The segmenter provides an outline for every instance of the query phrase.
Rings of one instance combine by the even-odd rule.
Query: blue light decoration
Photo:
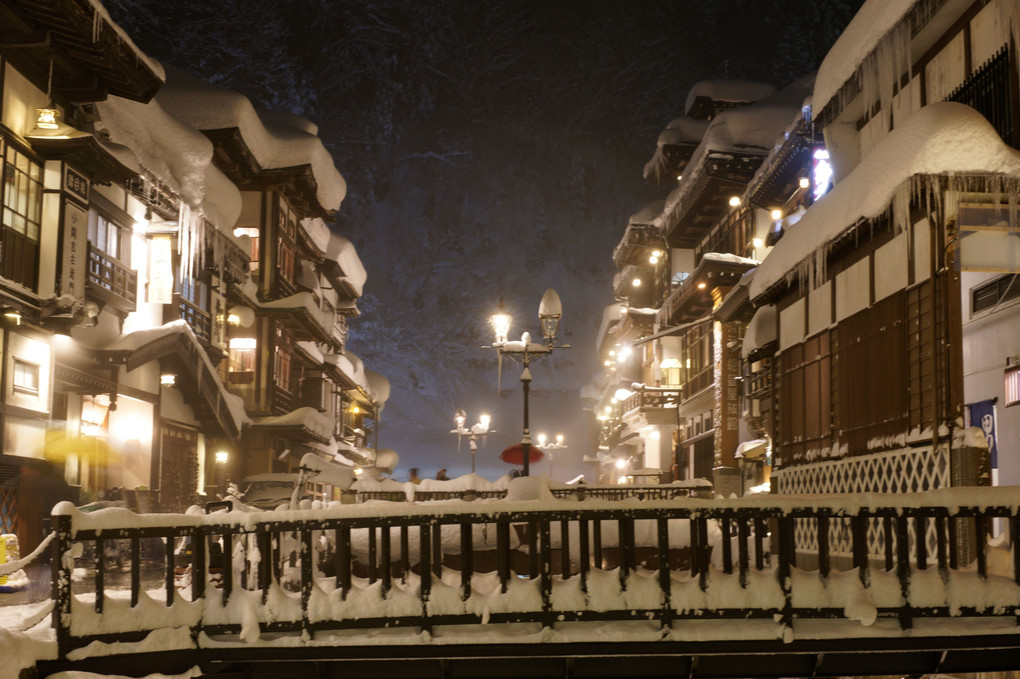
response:
[[[823,196],[831,187],[833,172],[832,167],[829,161],[829,152],[825,149],[816,149],[813,154],[812,181],[812,191],[813,199],[817,200]]]

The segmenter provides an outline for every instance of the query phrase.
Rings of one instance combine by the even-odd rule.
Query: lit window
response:
[[[824,149],[819,149],[814,152],[813,157],[812,182],[813,186],[812,193],[815,200],[823,196],[829,189],[833,173],[832,167],[829,161],[829,152]]]
[[[255,352],[257,344],[255,338],[232,338],[229,343],[228,363],[230,372],[254,372],[255,368]]]
[[[40,366],[14,357],[13,362],[13,388],[15,392],[33,395],[39,395],[40,373]]]
[[[234,228],[234,236],[248,236],[251,244],[250,257],[250,262],[249,267],[251,271],[258,271],[259,266],[260,248],[260,235],[258,227],[250,227],[245,226]]]

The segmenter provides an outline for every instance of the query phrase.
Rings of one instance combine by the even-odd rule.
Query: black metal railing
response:
[[[54,624],[60,657],[94,641],[134,640],[154,629],[185,630],[185,640],[207,635],[299,634],[306,638],[327,630],[414,628],[427,632],[435,627],[530,622],[548,626],[587,621],[648,621],[668,629],[687,620],[729,619],[735,626],[746,620],[767,621],[792,634],[793,619],[855,619],[863,600],[877,618],[893,618],[906,630],[919,618],[953,618],[955,635],[964,617],[996,617],[1014,622],[1020,611],[1020,549],[1007,554],[1002,572],[993,572],[983,539],[972,564],[964,562],[960,526],[970,525],[970,535],[980,535],[993,518],[1004,519],[1014,546],[1020,538],[1020,492],[1013,488],[951,489],[916,495],[866,495],[714,500],[532,503],[346,505],[327,510],[199,515],[82,514],[71,508],[54,517]],[[107,540],[127,540],[130,554],[130,590],[118,599],[106,591],[104,559],[97,559],[92,574],[95,596],[75,597],[70,589],[77,543],[90,543],[94,554],[103,554]],[[142,596],[139,563],[143,541],[162,540],[162,587]],[[794,537],[796,523],[809,522],[819,538],[812,571],[802,570]],[[887,523],[888,560],[878,561],[868,550],[868,525],[875,520]],[[850,553],[845,563],[832,551],[830,537],[837,522],[849,524]],[[912,538],[935,530],[935,550]]]
[[[1020,140],[1017,136],[1017,113],[1015,109],[1015,94],[1013,90],[1014,73],[1010,66],[1010,50],[1008,45],[1003,47],[979,68],[961,85],[948,96],[946,100],[966,104],[980,112],[993,126],[1005,143],[1015,148],[1020,147]]]
[[[681,401],[681,389],[663,389],[640,387],[633,394],[623,401],[622,412],[627,412],[637,409],[652,408],[656,409],[677,408]]]

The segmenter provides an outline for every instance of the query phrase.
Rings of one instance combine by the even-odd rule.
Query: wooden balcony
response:
[[[178,295],[174,296],[178,298],[178,311],[181,319],[185,320],[191,327],[197,337],[204,343],[212,343],[212,319],[211,314]]]
[[[137,273],[118,260],[93,246],[91,241],[88,245],[88,263],[87,288],[89,293],[104,303],[123,313],[136,311],[137,301]]]
[[[621,240],[614,250],[614,262],[619,269],[628,264],[642,266],[649,266],[649,256],[653,250],[666,251],[666,244],[662,232],[658,227],[650,224],[629,223]]]
[[[682,393],[680,389],[669,389],[642,387],[625,400],[622,405],[622,411],[628,420],[639,417],[645,421],[641,424],[650,424],[669,425],[676,424],[677,418],[677,409],[681,401]]]

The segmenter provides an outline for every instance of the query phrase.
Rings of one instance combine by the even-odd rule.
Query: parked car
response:
[[[272,510],[284,504],[289,504],[299,479],[297,473],[266,473],[248,476],[241,483],[241,500],[246,504],[261,510]]]

